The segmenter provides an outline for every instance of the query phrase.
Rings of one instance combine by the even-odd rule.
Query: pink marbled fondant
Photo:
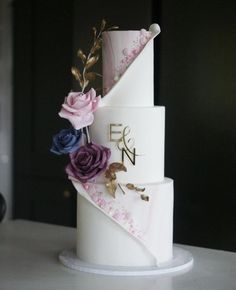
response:
[[[151,32],[144,29],[138,31],[109,31],[103,33],[103,88],[104,94],[108,93],[114,85],[120,78],[124,73],[128,67],[134,60],[137,57],[151,37]]]
[[[100,192],[97,187],[96,184],[90,183],[84,183],[86,184],[82,184],[83,188],[84,188],[91,199],[99,208],[111,218],[119,224],[131,234],[136,237],[136,238],[141,239],[143,234],[139,227],[137,225],[132,217],[132,214],[123,206],[108,194],[103,192]]]

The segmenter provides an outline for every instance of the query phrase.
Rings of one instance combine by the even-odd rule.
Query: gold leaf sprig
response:
[[[118,26],[116,26],[106,27],[107,22],[103,19],[100,26],[100,30],[98,32],[96,27],[92,27],[94,37],[93,39],[93,43],[88,54],[87,55],[81,50],[83,49],[78,49],[77,53],[77,57],[79,58],[82,63],[82,67],[81,71],[78,67],[72,67],[71,70],[72,74],[79,83],[81,88],[83,93],[85,89],[89,84],[90,82],[95,80],[97,76],[101,77],[102,75],[96,72],[92,71],[87,71],[90,69],[98,62],[99,58],[99,56],[98,51],[101,49],[102,45],[102,34],[104,31],[115,30],[113,29],[118,29]]]
[[[120,186],[116,181],[117,178],[116,173],[122,171],[126,172],[127,170],[125,166],[122,163],[116,162],[112,163],[111,163],[108,168],[105,172],[105,176],[108,180],[108,182],[106,184],[107,189],[109,194],[114,198],[115,198],[115,194],[118,186],[120,187]]]
[[[126,187],[130,190],[134,190],[138,192],[144,192],[145,190],[145,188],[139,188],[134,185],[135,184],[129,183],[125,185],[127,186]]]
[[[111,163],[108,168],[105,172],[105,178],[109,180],[108,181],[106,184],[106,187],[108,191],[108,192],[114,199],[116,192],[118,186],[124,195],[126,193],[123,187],[117,182],[117,178],[116,173],[122,171],[127,172],[127,168],[121,163],[119,162],[113,162],[115,163]],[[142,188],[138,187],[131,183],[127,183],[125,186],[127,189],[132,190],[140,194],[140,198],[145,201],[149,201],[149,196],[145,194],[144,195],[145,188]]]
[[[149,201],[149,196],[144,194],[143,192],[145,191],[145,188],[140,188],[131,183],[127,183],[129,184],[126,184],[126,186],[129,190],[133,190],[137,192],[138,193],[142,192],[141,193],[140,196],[142,200],[147,201]]]

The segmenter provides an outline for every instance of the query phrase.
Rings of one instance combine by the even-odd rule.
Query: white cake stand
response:
[[[80,260],[76,255],[75,251],[71,250],[63,250],[59,255],[59,259],[61,263],[65,266],[74,270],[90,273],[98,274],[102,275],[119,276],[148,276],[168,274],[172,273],[181,272],[185,272],[193,266],[193,258],[190,252],[178,247],[174,246],[173,249],[173,259],[167,263],[163,263],[158,266],[144,267],[124,267],[104,266],[96,265],[87,263]]]

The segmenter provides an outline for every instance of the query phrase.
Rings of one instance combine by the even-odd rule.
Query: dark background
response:
[[[63,1],[15,0],[13,4],[14,26],[14,172],[14,218],[23,218],[37,221],[74,226],[76,222],[76,193],[63,171],[68,159],[54,155],[49,152],[52,135],[68,124],[57,115],[64,98],[74,85],[70,72],[71,66],[76,63],[75,54],[77,48],[86,49],[91,38],[91,26],[100,24],[102,18],[108,19],[109,23],[118,25],[122,30],[146,28],[153,22],[160,23],[163,32],[155,41],[155,104],[166,106],[166,176],[172,177],[175,181],[174,242],[214,248],[236,251],[236,224],[235,220],[236,200],[235,196],[236,158],[236,85],[235,78],[236,56],[236,22],[235,18],[236,2],[216,1],[161,0],[157,1],[83,1],[69,0]]]

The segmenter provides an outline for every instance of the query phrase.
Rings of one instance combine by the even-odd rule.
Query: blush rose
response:
[[[87,93],[77,92],[72,92],[65,98],[65,102],[62,105],[61,112],[60,110],[59,115],[60,117],[68,119],[74,128],[77,130],[90,125],[93,123],[94,117],[93,112],[97,109],[99,101],[100,101],[100,96],[96,96],[96,92],[92,87]]]

